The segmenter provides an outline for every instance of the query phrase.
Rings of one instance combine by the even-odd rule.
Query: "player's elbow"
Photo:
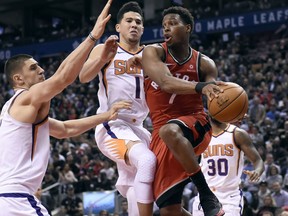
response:
[[[51,136],[57,139],[62,139],[69,138],[68,134],[62,131],[62,132],[57,131],[59,132],[55,132],[51,133],[50,131],[50,136]]]

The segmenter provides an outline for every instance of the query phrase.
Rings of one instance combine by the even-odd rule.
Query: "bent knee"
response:
[[[163,126],[162,126],[159,131],[159,135],[161,139],[166,140],[172,140],[177,139],[177,138],[181,133],[182,135],[182,131],[180,127],[176,124],[167,124]]]

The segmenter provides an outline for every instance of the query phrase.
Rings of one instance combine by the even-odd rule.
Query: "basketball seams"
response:
[[[248,103],[248,100],[245,100],[244,106],[243,104],[241,111],[235,116],[237,117],[232,116],[235,117],[226,121],[228,122],[233,122],[237,121],[239,117],[242,113],[244,109],[245,108],[247,103]],[[243,90],[240,95],[235,98],[230,104],[234,102],[233,101],[237,100],[238,98],[244,94],[245,94],[245,91]],[[219,112],[218,113],[219,115],[222,111],[226,111],[225,110],[229,105],[226,106],[226,107]]]
[[[218,115],[218,114],[224,110],[231,104],[236,100],[237,100],[239,96],[241,96],[242,93],[245,92],[243,88],[239,86],[233,86],[229,88],[224,89],[223,88],[224,92],[230,89],[236,88],[240,88],[243,90],[239,93],[240,94],[236,96],[230,103],[225,106],[220,110],[214,114],[213,115],[214,116]],[[208,102],[208,108],[209,110],[211,103],[212,105],[212,101],[216,98],[213,98],[210,102],[209,104]],[[212,115],[211,113],[210,114]]]
[[[227,85],[219,87],[224,90],[224,92],[219,94],[219,98],[214,98],[210,101],[207,101],[207,107],[209,112],[212,117],[219,121],[230,123],[235,122],[244,117],[248,109],[248,96],[246,92],[242,87],[235,83],[229,82],[227,82]]]

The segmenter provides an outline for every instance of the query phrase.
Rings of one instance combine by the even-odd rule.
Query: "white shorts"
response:
[[[136,168],[125,163],[124,156],[127,150],[126,144],[130,141],[140,141],[147,146],[147,151],[149,148],[150,140],[151,136],[150,132],[141,125],[136,125],[130,124],[120,119],[101,124],[96,127],[95,134],[95,139],[98,147],[105,156],[116,162],[119,176],[116,185],[117,190],[119,191],[122,196],[126,197],[126,194],[129,187],[133,186],[136,173]]]
[[[4,194],[0,194],[0,205],[1,209],[0,212],[0,216],[7,216],[11,215],[16,216],[49,216],[49,214],[47,210],[40,202],[36,197],[25,193],[2,193]]]
[[[213,191],[213,192],[222,204],[223,205],[223,209],[225,212],[225,216],[231,216],[242,215],[243,207],[243,194],[241,190],[233,190],[231,191]],[[197,195],[193,203],[193,216],[204,216],[204,214],[202,208],[199,209],[200,205],[199,207],[200,202],[199,199],[199,195]]]

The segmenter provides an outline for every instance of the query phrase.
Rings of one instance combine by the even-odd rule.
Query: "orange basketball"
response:
[[[232,123],[242,119],[247,112],[248,110],[248,98],[247,94],[243,88],[237,84],[231,82],[227,82],[226,81],[227,85],[218,86],[225,91],[223,93],[219,93],[219,97],[215,98],[214,98],[210,101],[208,100],[207,102],[209,114],[215,119],[218,121],[228,123]]]

